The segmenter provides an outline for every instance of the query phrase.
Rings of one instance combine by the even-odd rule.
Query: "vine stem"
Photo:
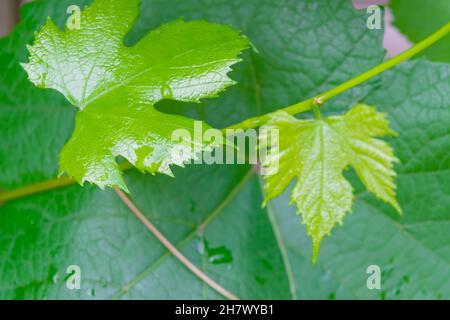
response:
[[[323,93],[308,99],[287,107],[280,109],[290,114],[296,114],[310,110],[315,105],[320,106],[326,101],[341,93],[350,89],[387,70],[416,55],[432,45],[450,33],[450,22],[434,33],[404,52],[396,56],[342,84]],[[23,197],[60,187],[77,183],[69,178],[57,178],[12,190],[0,192],[0,204]],[[226,129],[246,129],[255,128],[264,124],[271,118],[272,112],[263,115],[248,119],[244,121],[221,130],[226,133]],[[126,168],[121,169],[126,170],[130,165]]]
[[[75,184],[77,182],[67,177],[60,177],[37,183],[28,185],[23,187],[11,190],[5,191],[0,191],[0,205],[9,201],[35,194],[69,185]]]
[[[409,49],[365,72],[323,93],[287,107],[277,110],[277,111],[281,110],[290,114],[296,114],[310,110],[313,106],[317,105],[319,106],[328,100],[362,83],[379,74],[384,72],[416,55],[432,45],[450,33],[450,22],[426,38]],[[248,129],[258,127],[262,125],[268,121],[273,113],[270,113],[248,119],[240,123],[231,126],[224,129]]]
[[[143,214],[123,191],[115,187],[115,191],[119,197],[123,202],[135,215],[146,227],[166,248],[170,253],[174,256],[187,268],[214,290],[226,298],[230,300],[238,300],[238,298],[225,289],[209,277],[191,262],[163,235]]]

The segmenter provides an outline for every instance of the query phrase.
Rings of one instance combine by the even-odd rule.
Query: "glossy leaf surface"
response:
[[[194,122],[186,118],[171,116],[156,111],[152,105],[163,99],[199,102],[201,98],[214,97],[234,82],[227,76],[231,65],[240,60],[236,57],[248,44],[247,40],[231,27],[208,23],[204,21],[186,22],[179,20],[163,25],[149,33],[133,46],[125,46],[124,38],[134,24],[139,12],[139,0],[122,0],[114,1],[96,0],[80,13],[78,26],[67,25],[63,32],[49,19],[36,35],[33,46],[28,47],[31,59],[24,67],[33,83],[39,87],[57,89],[80,110],[77,116],[75,132],[61,154],[60,171],[82,183],[87,181],[101,186],[116,186],[127,190],[114,157],[122,156],[144,171],[171,174],[169,164],[181,165],[184,161],[196,157],[193,151],[183,158],[173,154],[175,148],[184,149],[195,146],[191,140],[178,143],[171,142],[171,133],[177,128],[187,130],[194,137]],[[205,150],[205,145],[199,145],[200,150]]]
[[[393,163],[397,161],[390,146],[385,142],[375,138],[393,134],[386,119],[386,115],[377,112],[374,108],[360,104],[352,108],[347,114],[323,119],[300,120],[282,111],[276,113],[268,123],[265,132],[278,129],[280,138],[279,143],[272,143],[271,148],[275,150],[261,163],[267,173],[265,188],[267,202],[283,193],[293,179],[297,180],[292,190],[291,202],[295,204],[313,242],[313,262],[316,261],[321,241],[338,223],[342,225],[345,214],[351,211],[353,199],[352,186],[343,176],[343,172],[348,166],[352,166],[367,189],[396,208],[400,212],[400,208],[395,198],[395,191]],[[266,141],[267,137],[260,135],[261,141]]]

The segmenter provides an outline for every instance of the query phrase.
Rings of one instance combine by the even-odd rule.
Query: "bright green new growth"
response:
[[[117,186],[127,190],[115,158],[121,156],[143,171],[171,174],[169,164],[181,165],[185,161],[196,156],[194,151],[187,157],[180,157],[180,149],[184,150],[196,144],[192,141],[170,142],[171,133],[176,129],[186,129],[194,136],[194,121],[188,118],[161,113],[152,106],[162,99],[197,102],[202,98],[213,97],[234,83],[227,75],[232,65],[239,61],[238,54],[248,46],[248,40],[231,27],[202,21],[186,22],[178,20],[159,27],[142,38],[136,45],[128,47],[123,44],[125,35],[129,32],[139,13],[139,0],[119,0],[115,1],[98,0],[82,11],[80,18],[80,28],[60,30],[50,19],[36,35],[35,43],[29,47],[30,56],[29,63],[24,65],[30,79],[36,86],[57,89],[74,105],[80,109],[77,115],[75,132],[61,153],[60,172],[65,172],[81,183],[87,181],[101,186]],[[191,150],[205,150],[209,147],[202,144]]]
[[[128,191],[122,176],[121,170],[114,157],[119,155],[125,158],[139,170],[153,173],[158,172],[173,176],[169,165],[174,164],[180,166],[197,155],[196,150],[209,150],[214,144],[208,145],[195,138],[200,136],[202,130],[196,130],[192,120],[185,117],[165,114],[157,111],[153,108],[145,105],[133,105],[113,104],[108,106],[108,112],[102,112],[101,107],[90,107],[79,113],[77,117],[74,133],[61,152],[60,163],[61,170],[66,171],[78,181],[82,183],[86,181],[94,182],[103,189],[106,186],[118,186],[124,190]],[[173,133],[181,128],[193,134],[192,139],[171,139]],[[210,127],[203,123],[204,130]]]
[[[272,144],[271,148],[279,151],[271,153],[261,164],[266,170],[265,203],[280,195],[294,178],[299,179],[292,190],[291,201],[295,203],[313,243],[313,262],[316,261],[322,239],[331,232],[337,223],[341,224],[346,212],[351,210],[353,198],[352,187],[342,174],[348,166],[352,166],[367,189],[381,199],[390,204],[401,214],[401,209],[395,198],[395,189],[393,163],[398,161],[389,145],[376,137],[396,134],[389,127],[385,114],[377,112],[375,108],[361,104],[354,106],[346,115],[330,117],[326,119],[299,120],[284,112],[277,112],[267,124],[267,128],[278,128],[280,138],[279,145]],[[267,140],[263,133],[261,139]]]

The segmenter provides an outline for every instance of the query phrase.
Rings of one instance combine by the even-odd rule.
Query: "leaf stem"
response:
[[[317,101],[321,101],[319,105],[327,101],[335,96],[348,90],[362,83],[379,74],[384,72],[416,55],[432,45],[450,33],[450,22],[426,38],[409,49],[365,72],[323,93],[287,107],[279,109],[290,114],[295,114],[307,111],[311,109],[315,105]],[[274,112],[248,119],[242,122],[226,128],[227,129],[248,129],[257,127],[262,125],[268,121],[273,113]]]
[[[76,184],[78,182],[68,177],[57,177],[49,180],[28,185],[12,190],[0,191],[0,206],[5,203],[13,200],[39,193],[58,188],[70,185]],[[134,167],[127,161],[123,161],[119,166],[122,171],[126,171]]]
[[[77,182],[67,177],[60,177],[62,178],[57,178],[29,185],[23,187],[8,191],[0,192],[0,205],[9,201],[39,193],[57,188],[69,185],[75,184]]]
[[[115,188],[115,191],[119,197],[124,203],[147,228],[167,249],[174,256],[187,268],[214,290],[226,298],[230,300],[237,300],[238,298],[234,295],[229,292],[209,277],[183,255],[161,232],[150,222],[136,206],[128,197],[124,192],[117,188]]]

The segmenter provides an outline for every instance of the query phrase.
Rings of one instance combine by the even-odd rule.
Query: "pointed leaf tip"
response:
[[[265,178],[265,194],[278,195],[284,191],[293,179],[298,180],[292,189],[291,200],[295,204],[309,235],[313,240],[313,263],[317,258],[321,240],[331,232],[335,226],[342,224],[345,214],[352,211],[353,194],[352,186],[342,174],[345,169],[352,166],[367,189],[379,198],[392,205],[400,213],[401,209],[395,198],[395,189],[393,164],[396,159],[392,149],[385,141],[376,138],[380,136],[386,136],[391,132],[385,115],[366,105],[358,104],[344,115],[320,119],[300,120],[286,113],[278,113],[272,117],[268,124],[278,128],[280,138],[278,143],[279,157],[268,157],[262,164],[266,169],[278,169],[277,174]]]
[[[313,265],[315,265],[316,264],[320,249],[320,246],[321,240],[315,240],[315,238],[312,242],[312,256],[311,260]]]

